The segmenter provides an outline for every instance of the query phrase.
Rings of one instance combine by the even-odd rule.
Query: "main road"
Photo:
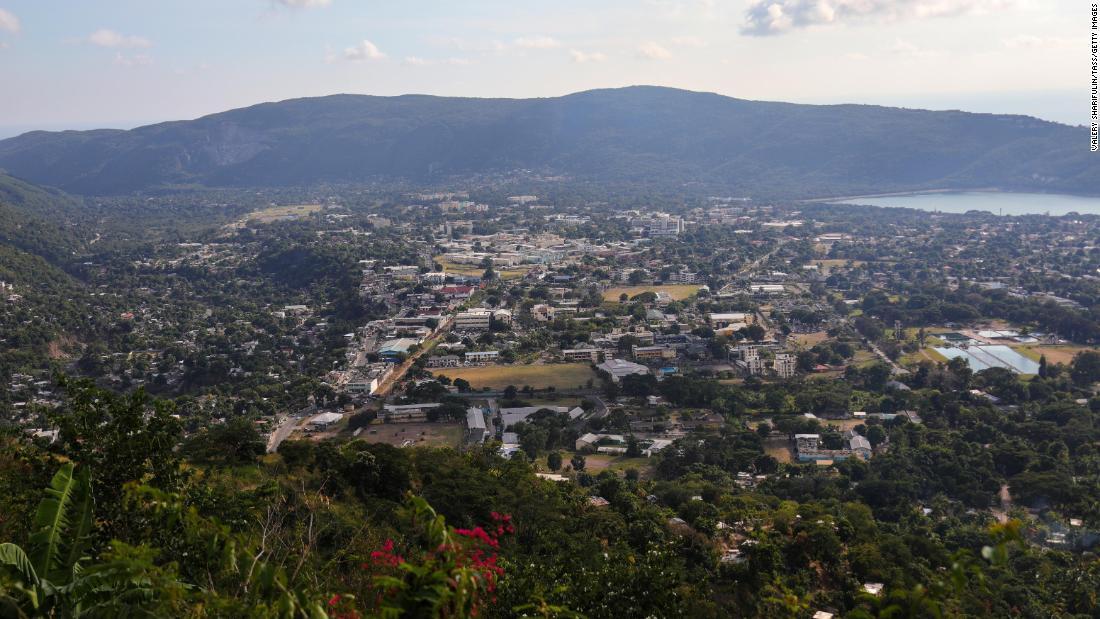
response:
[[[435,343],[449,330],[454,320],[453,316],[448,316],[423,343],[421,347],[391,372],[387,378],[381,383],[373,395],[380,399],[385,398],[396,384],[401,381],[418,358],[430,350]]]

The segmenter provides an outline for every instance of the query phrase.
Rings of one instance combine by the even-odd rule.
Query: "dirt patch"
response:
[[[461,445],[464,432],[463,425],[459,423],[412,423],[408,424],[373,424],[364,428],[355,439],[362,440],[371,443],[383,443],[398,447],[416,446],[457,447]]]

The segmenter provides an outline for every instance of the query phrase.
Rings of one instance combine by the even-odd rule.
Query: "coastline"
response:
[[[1000,188],[991,187],[989,188],[974,188],[970,189],[956,188],[944,188],[921,190],[904,191],[846,196],[826,197],[821,197],[809,199],[797,200],[796,203],[833,203],[870,198],[898,197],[950,193],[1004,193]]]

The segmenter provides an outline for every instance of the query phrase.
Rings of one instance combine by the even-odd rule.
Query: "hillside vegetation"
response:
[[[812,197],[937,188],[990,188],[1100,194],[1100,163],[1088,157],[1083,130],[1022,116],[938,112],[859,105],[818,106],[741,100],[713,94],[654,87],[630,87],[541,99],[486,99],[419,96],[385,97],[342,95],[261,104],[188,121],[168,122],[129,130],[34,132],[0,142],[0,166],[19,176],[76,193],[108,195],[179,186],[241,187],[300,186],[324,182],[361,182],[390,179],[440,181],[456,175],[526,172],[567,176],[575,180],[673,186],[732,191],[755,196]]]

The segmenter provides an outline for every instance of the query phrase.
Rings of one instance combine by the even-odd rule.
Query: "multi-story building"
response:
[[[455,330],[489,330],[492,316],[492,312],[485,309],[476,309],[464,312],[460,312],[455,316],[454,327]]]
[[[788,353],[777,353],[773,362],[773,369],[779,378],[788,379],[794,377],[797,367],[797,363],[795,355]]]
[[[499,356],[499,351],[473,351],[465,353],[465,359],[467,363],[488,363],[495,362]]]
[[[562,354],[565,359],[570,361],[595,363],[599,361],[600,350],[595,348],[581,348],[577,349],[566,349],[562,350]]]
[[[632,355],[635,360],[650,360],[671,359],[676,357],[676,350],[666,346],[635,346],[632,346]]]

